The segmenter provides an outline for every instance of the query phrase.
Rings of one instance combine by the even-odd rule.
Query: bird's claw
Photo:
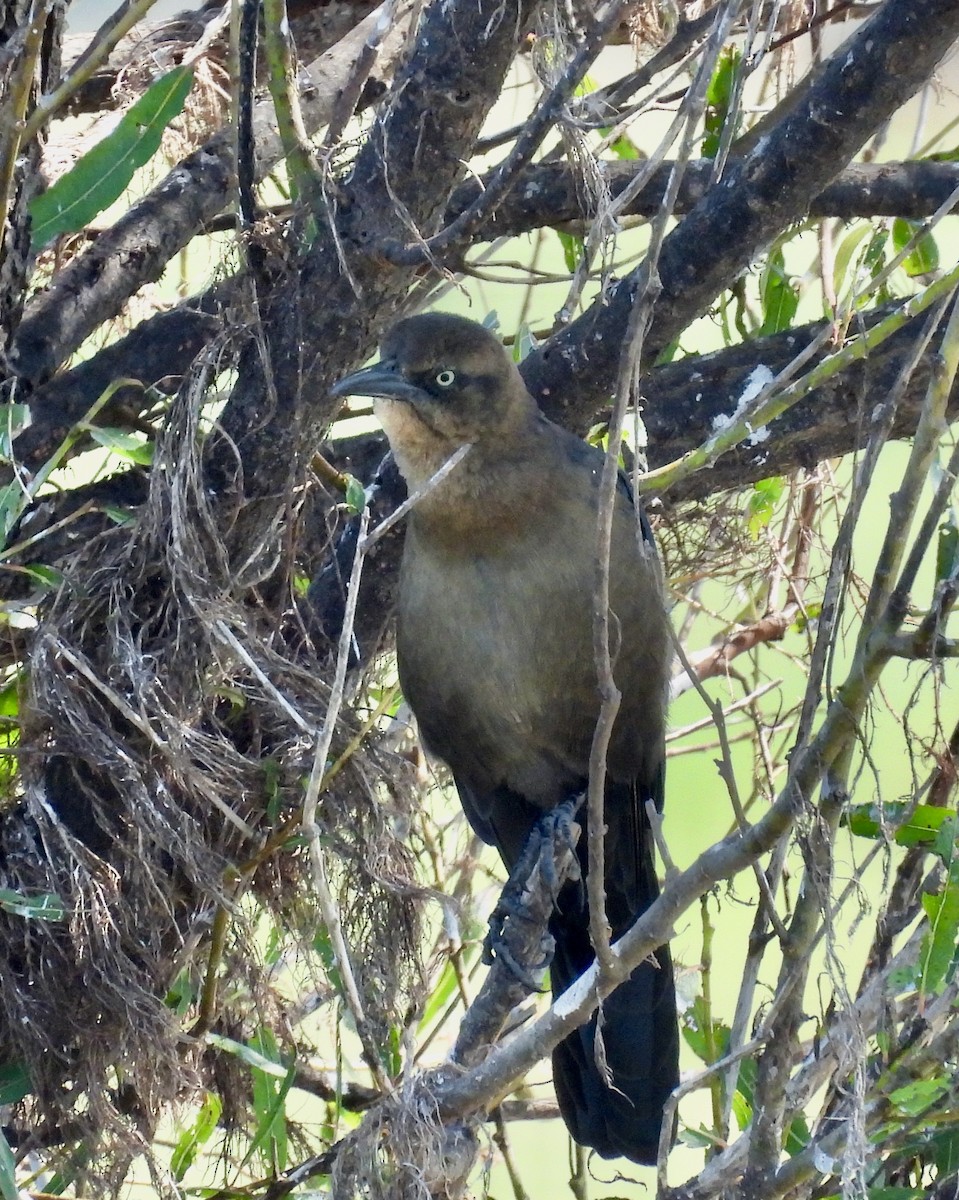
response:
[[[552,906],[566,880],[579,878],[578,860],[573,852],[571,869],[561,878],[557,871],[555,845],[557,836],[574,851],[576,842],[574,831],[575,817],[583,800],[583,796],[573,796],[542,816],[533,827],[522,852],[514,867],[489,920],[489,929],[483,945],[483,962],[490,966],[496,958],[500,960],[529,991],[543,991],[538,979],[551,962],[555,946],[552,936],[545,930],[540,940],[543,956],[539,963],[531,964],[521,961],[510,945],[509,922],[517,922],[537,926],[543,921],[529,911],[528,888],[534,870],[538,867]]]

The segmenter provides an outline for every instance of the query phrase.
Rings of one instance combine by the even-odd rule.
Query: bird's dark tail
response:
[[[606,1068],[612,1079],[607,1083],[595,1057],[596,1015],[562,1042],[553,1053],[553,1082],[563,1117],[574,1139],[605,1157],[625,1156],[640,1164],[656,1163],[665,1103],[678,1082],[678,1028],[672,963],[667,945],[657,949],[654,962],[646,960],[603,1003],[602,1041]],[[607,913],[616,939],[653,903],[658,893],[650,834],[641,808],[634,797],[607,796]],[[551,971],[553,996],[561,994],[590,964],[594,957],[589,938],[584,881],[564,888],[549,927],[557,943]],[[632,812],[628,830],[616,815]],[[585,834],[579,844],[585,850]]]

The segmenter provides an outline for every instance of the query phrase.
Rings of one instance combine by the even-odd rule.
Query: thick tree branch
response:
[[[35,384],[46,380],[100,324],[119,314],[127,300],[146,284],[158,279],[171,259],[234,199],[233,134],[227,127],[177,165],[164,180],[56,275],[51,285],[28,305],[12,349],[11,360],[19,375]],[[389,1],[385,2],[303,72],[303,113],[313,131],[328,122]],[[273,124],[272,106],[266,102],[256,107],[257,174],[261,179],[281,159],[282,147]],[[404,41],[410,3],[403,3],[381,52],[384,66],[396,59]]]
[[[810,201],[808,216],[816,218],[833,217],[847,219],[894,216],[917,220],[933,215],[959,185],[959,163],[916,161],[850,165]],[[492,218],[478,229],[476,241],[523,235],[542,227],[590,220],[594,214],[589,211],[579,177],[568,162],[539,162],[524,172]],[[700,160],[686,164],[674,212],[678,215],[687,214],[706,197],[714,168],[712,160]],[[674,163],[666,162],[656,169],[646,185],[625,209],[625,214],[652,218],[659,210]],[[644,166],[640,161],[602,160],[602,176],[614,200],[628,188]],[[464,181],[452,195],[445,220],[451,222],[483,193],[489,180],[472,177]]]
[[[663,286],[646,345],[646,361],[652,361],[785,227],[806,217],[812,202],[876,129],[928,79],[959,33],[959,0],[889,0],[829,59],[798,105],[744,158],[728,165],[724,176],[666,238],[658,266]],[[582,428],[611,393],[632,307],[643,278],[641,267],[613,287],[584,314],[524,360],[523,377],[548,414],[571,426]],[[575,390],[567,386],[571,375],[578,382]]]
[[[375,248],[387,241],[429,236],[439,225],[450,192],[459,180],[480,129],[501,88],[519,38],[533,11],[533,3],[458,0],[428,6],[423,12],[413,46],[357,158],[351,177],[341,189],[327,195],[327,222],[292,279],[283,279],[261,310],[269,363],[259,351],[249,354],[221,421],[241,454],[246,495],[276,495],[295,474],[302,454],[317,441],[334,410],[325,385],[361,357],[388,316],[395,314],[413,279],[413,269],[387,269]]]

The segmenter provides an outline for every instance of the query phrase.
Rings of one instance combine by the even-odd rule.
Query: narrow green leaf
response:
[[[770,254],[760,282],[760,291],[763,313],[763,321],[755,336],[768,336],[783,331],[791,326],[799,305],[799,297],[791,276],[786,273],[782,248],[778,248]]]
[[[791,1156],[801,1153],[809,1144],[811,1136],[807,1121],[803,1115],[799,1114],[791,1121],[787,1131],[784,1146],[787,1153]]]
[[[768,525],[774,514],[776,506],[785,489],[785,479],[779,475],[755,482],[750,493],[747,504],[748,527],[755,541],[763,528]]]
[[[6,542],[10,534],[20,517],[28,500],[20,483],[14,479],[0,489],[0,542]]]
[[[536,341],[527,323],[523,321],[517,330],[512,347],[512,355],[514,362],[521,363],[537,345]]]
[[[367,496],[364,486],[356,477],[349,474],[345,499],[347,507],[352,515],[361,515],[367,505]]]
[[[447,960],[436,984],[427,1000],[419,1025],[419,1031],[424,1031],[438,1015],[446,1009],[457,986],[457,978],[455,970],[451,961]]]
[[[927,1079],[919,1079],[891,1092],[888,1099],[903,1113],[912,1118],[921,1116],[937,1100],[950,1090],[951,1081],[944,1077]]]
[[[927,1195],[926,1190],[902,1186],[881,1186],[866,1189],[868,1200],[924,1200]]]
[[[49,590],[53,590],[60,587],[65,577],[62,572],[52,567],[42,564],[24,564],[24,570],[44,588]]]
[[[15,1158],[5,1137],[0,1131],[0,1197],[4,1200],[19,1200],[19,1190],[17,1186]]]
[[[641,156],[639,150],[635,144],[627,135],[623,134],[610,143],[609,149],[618,159],[626,161],[632,161],[639,160]]]
[[[959,525],[954,511],[950,510],[944,523],[940,528],[937,546],[936,565],[936,579],[937,583],[952,577],[959,565]]]
[[[903,262],[903,267],[910,276],[925,274],[936,269],[939,265],[940,258],[937,244],[931,233],[924,233],[919,238],[912,250]],[[892,241],[895,252],[899,254],[921,229],[921,224],[902,218],[895,218],[892,227]]]
[[[929,929],[923,939],[920,954],[921,973],[919,983],[920,993],[927,996],[935,994],[944,982],[957,952],[957,934],[959,930],[959,856],[955,853],[941,892],[933,895],[923,893],[921,901],[929,921]]]
[[[723,50],[707,89],[707,104],[704,116],[705,135],[702,144],[702,155],[707,158],[714,158],[719,150],[723,128],[727,119],[741,57],[740,51],[733,47]]]
[[[100,505],[100,511],[104,512],[113,522],[119,526],[129,525],[135,521],[136,515],[134,511],[129,509],[107,504]]]
[[[840,243],[835,255],[833,274],[833,284],[836,295],[842,294],[851,262],[861,243],[873,231],[868,223],[857,223]]]
[[[12,441],[31,423],[31,412],[28,405],[17,403],[0,404],[0,456],[9,460],[13,459]]]
[[[20,690],[24,682],[26,671],[21,671],[5,685],[0,690],[0,716],[14,717],[19,716],[20,708]]]
[[[844,820],[854,835],[876,840],[884,836],[883,829],[895,830],[894,837],[896,843],[903,846],[930,845],[934,844],[943,825],[950,817],[949,810],[926,805],[919,805],[906,817],[908,806],[905,802],[888,802],[880,809],[874,804],[855,805],[851,808]]]
[[[121,457],[142,465],[151,465],[153,460],[153,444],[144,440],[142,436],[118,428],[102,426],[91,426],[86,429],[93,441]]]
[[[115,129],[78,160],[74,167],[30,203],[33,249],[38,251],[60,234],[79,231],[114,202],[130,183],[136,170],[148,162],[158,149],[164,130],[182,109],[193,82],[193,70],[189,67],[179,67],[156,80],[147,91],[124,115]]]
[[[253,1106],[257,1119],[257,1127],[251,1144],[243,1160],[248,1162],[255,1153],[260,1152],[266,1169],[275,1172],[281,1172],[287,1166],[288,1150],[287,1124],[285,1114],[285,1101],[295,1076],[295,1063],[291,1062],[283,1072],[282,1081],[277,1085],[275,1072],[265,1072],[257,1068],[252,1071],[252,1086]],[[252,1040],[251,1046],[275,1066],[279,1065],[280,1055],[275,1036],[268,1027],[261,1027]]]
[[[216,1127],[222,1111],[222,1102],[219,1096],[214,1093],[207,1093],[195,1120],[181,1135],[171,1155],[170,1168],[176,1180],[181,1180],[187,1171],[193,1164],[201,1148],[209,1139]]]
[[[24,1067],[18,1063],[11,1063],[0,1066],[0,1105],[7,1105],[15,1103],[30,1093],[32,1089],[31,1081]]]
[[[209,1032],[204,1036],[207,1043],[215,1048],[235,1056],[258,1070],[278,1078],[286,1078],[288,1068],[271,1060],[251,1047],[224,1036]]]
[[[565,264],[569,272],[574,273],[585,251],[585,243],[583,238],[560,230],[555,230],[563,249]]]
[[[61,921],[66,914],[66,908],[62,900],[54,894],[40,894],[31,898],[14,889],[1,888],[0,893],[0,908],[14,915],[29,919],[53,921]]]

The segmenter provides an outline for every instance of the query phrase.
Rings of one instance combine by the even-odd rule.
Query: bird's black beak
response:
[[[378,398],[385,398],[411,402],[423,398],[420,389],[404,377],[395,364],[387,362],[379,362],[345,377],[334,384],[329,391],[335,398],[356,395]]]

